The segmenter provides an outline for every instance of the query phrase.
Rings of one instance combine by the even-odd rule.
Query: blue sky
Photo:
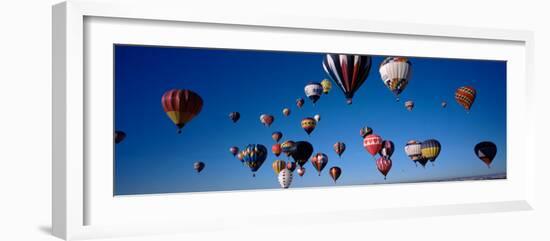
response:
[[[277,159],[271,152],[254,179],[249,169],[229,153],[228,148],[235,145],[241,148],[248,144],[264,144],[269,150],[274,142],[271,138],[272,131],[282,131],[282,140],[309,141],[314,147],[314,153],[323,152],[329,156],[329,162],[320,177],[309,162],[306,166],[306,174],[300,178],[296,173],[290,188],[303,187],[425,181],[502,173],[506,173],[506,63],[502,61],[470,60],[427,58],[410,58],[413,68],[412,78],[398,103],[381,80],[377,69],[384,56],[373,56],[373,64],[367,80],[355,94],[352,105],[347,105],[343,93],[334,83],[330,94],[322,96],[315,106],[304,95],[304,85],[311,81],[319,82],[327,77],[322,67],[323,53],[308,53],[115,45],[115,129],[127,132],[127,137],[122,143],[115,145],[115,195],[279,188],[277,178],[270,165],[276,159],[288,160],[283,154]],[[204,100],[202,112],[184,127],[182,134],[176,134],[176,128],[163,111],[160,100],[164,92],[172,88],[189,89],[199,94]],[[378,171],[372,158],[363,147],[359,129],[366,125],[372,127],[375,133],[394,142],[393,166],[386,181]],[[434,166],[416,167],[404,152],[404,145],[409,139],[424,140],[432,138],[439,140],[443,148]],[[463,85],[472,85],[479,94],[469,114],[454,101],[454,90]],[[493,141],[499,150],[489,170],[474,154],[474,145],[483,140]],[[300,119],[320,114],[322,119],[309,137],[300,126]],[[275,121],[269,128],[262,125],[258,119],[263,112],[275,115]],[[335,185],[327,171],[332,166],[342,167],[342,175]],[[340,159],[331,147],[337,141],[346,142],[347,149]],[[233,111],[241,112],[241,120],[235,124],[229,120],[228,114]],[[199,175],[193,169],[194,161],[202,161],[207,165]],[[409,113],[403,105],[406,100],[413,100],[416,107]],[[302,109],[296,108],[295,101],[299,96],[307,100]],[[289,117],[284,117],[281,110],[287,106],[292,112]],[[440,108],[442,100],[448,101],[447,109]]]

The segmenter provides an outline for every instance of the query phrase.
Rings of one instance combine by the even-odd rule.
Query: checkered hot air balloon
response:
[[[382,80],[386,86],[395,96],[397,101],[399,101],[399,95],[406,87],[411,77],[412,71],[412,65],[408,58],[402,57],[388,57],[382,61],[379,69],[380,75]]]
[[[366,80],[371,67],[372,61],[370,56],[338,54],[327,54],[324,59],[323,63],[323,67],[326,73],[343,92],[348,104],[352,104],[352,98],[356,92]]]
[[[463,106],[466,111],[469,112],[475,100],[477,92],[473,87],[468,86],[465,86],[458,88],[455,93],[455,99],[459,105]]]

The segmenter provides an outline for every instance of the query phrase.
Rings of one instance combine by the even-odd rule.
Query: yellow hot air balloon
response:
[[[321,80],[321,84],[323,88],[323,92],[324,94],[328,94],[330,91],[332,87],[332,85],[330,81],[331,80],[325,79],[322,82]]]
[[[282,160],[276,160],[272,163],[272,167],[276,175],[278,175],[282,170],[286,169],[286,162]]]

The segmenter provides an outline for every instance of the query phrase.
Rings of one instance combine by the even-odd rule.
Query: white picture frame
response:
[[[488,29],[387,22],[369,22],[344,19],[317,19],[270,15],[235,15],[215,16],[186,7],[182,2],[133,2],[117,1],[103,2],[74,0],[55,5],[53,11],[53,195],[52,227],[54,235],[66,240],[127,235],[221,230],[239,225],[258,226],[275,224],[285,217],[273,211],[245,212],[237,206],[245,200],[253,200],[266,206],[276,199],[301,199],[307,202],[316,198],[329,199],[334,196],[342,197],[331,201],[343,203],[342,199],[354,197],[386,196],[377,200],[370,199],[367,209],[362,199],[347,199],[344,205],[318,211],[321,205],[290,210],[300,214],[301,222],[316,223],[333,222],[326,215],[338,215],[341,221],[474,213],[503,211],[528,210],[533,209],[535,180],[534,133],[529,129],[520,131],[520,126],[528,124],[532,115],[532,94],[533,33],[526,31]],[[441,57],[443,51],[450,57],[498,59],[509,61],[507,92],[508,147],[513,144],[518,148],[508,148],[508,178],[504,180],[477,182],[459,182],[300,189],[290,191],[270,190],[112,197],[112,178],[97,179],[112,171],[107,159],[98,157],[111,155],[112,150],[94,144],[99,140],[112,137],[112,115],[96,112],[101,106],[112,105],[112,97],[96,98],[112,90],[112,82],[90,81],[101,76],[109,76],[112,59],[107,45],[117,42],[177,46],[182,38],[188,46],[246,48],[256,49],[267,48],[274,50],[319,51],[319,46],[302,44],[312,38],[331,38],[335,40],[373,38],[395,39],[406,44],[430,43],[430,49],[408,50],[407,54],[413,56]],[[236,40],[244,35],[260,39],[280,35],[293,36],[294,45],[282,40],[269,46]],[[138,34],[136,28],[154,31],[160,36],[168,29],[178,38],[161,40]],[[228,47],[207,37],[217,31],[234,32],[227,37]],[[356,48],[343,49],[334,47],[330,51],[368,53],[373,50]],[[380,45],[379,54],[403,54],[403,49],[383,49],[384,45]],[[439,193],[439,198],[425,200],[414,195],[403,195],[423,191],[427,198]],[[237,209],[224,209],[219,200],[229,200]],[[468,46],[468,51],[453,51],[451,46]],[[184,35],[190,31],[203,38],[189,38]],[[213,207],[207,212],[199,212],[197,206]],[[107,161],[90,162],[95,158]]]

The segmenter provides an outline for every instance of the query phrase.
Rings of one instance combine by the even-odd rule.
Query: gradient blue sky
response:
[[[272,143],[271,134],[274,130],[283,132],[283,140],[305,140],[313,144],[314,152],[323,152],[329,156],[329,161],[320,178],[310,163],[306,165],[306,175],[299,177],[296,173],[291,188],[335,185],[328,174],[328,169],[333,166],[342,167],[342,174],[336,185],[346,185],[424,181],[502,173],[506,173],[506,63],[502,61],[468,60],[427,58],[410,58],[413,65],[412,77],[398,103],[380,79],[378,67],[384,57],[374,56],[372,68],[367,80],[356,93],[352,105],[347,105],[343,94],[335,84],[329,95],[323,95],[314,107],[304,95],[304,85],[311,81],[319,82],[326,77],[322,67],[323,53],[309,53],[231,50],[115,45],[115,129],[126,131],[127,137],[122,143],[115,145],[115,195],[279,188],[279,184],[270,164],[277,159],[271,152],[254,179],[249,169],[229,153],[228,148],[235,145],[241,148],[250,143],[264,144],[270,151]],[[176,134],[176,128],[163,111],[160,100],[163,93],[172,88],[191,89],[204,99],[203,111],[185,127],[182,134]],[[365,125],[371,126],[378,135],[395,142],[396,150],[392,157],[393,165],[386,182],[378,171],[372,158],[363,147],[358,128]],[[434,166],[416,167],[404,152],[404,145],[409,139],[423,140],[432,138],[439,140],[443,148]],[[473,149],[477,142],[490,140],[498,146],[498,152],[490,170],[475,155]],[[454,101],[454,91],[465,84],[477,88],[477,98],[469,114]],[[300,119],[320,114],[322,119],[309,137],[300,126]],[[258,119],[261,113],[271,113],[276,119],[270,128],[264,127]],[[346,142],[347,149],[340,159],[331,147],[337,141]],[[228,112],[239,111],[242,119],[235,125],[228,118]],[[200,174],[194,173],[193,163],[199,160],[207,165]],[[408,112],[402,104],[411,98],[415,103],[414,111]],[[302,97],[307,101],[302,109],[296,108],[295,99]],[[284,117],[281,111],[285,106],[292,110],[290,117]],[[448,102],[447,109],[440,108],[442,99]],[[278,159],[287,160],[283,153]]]

